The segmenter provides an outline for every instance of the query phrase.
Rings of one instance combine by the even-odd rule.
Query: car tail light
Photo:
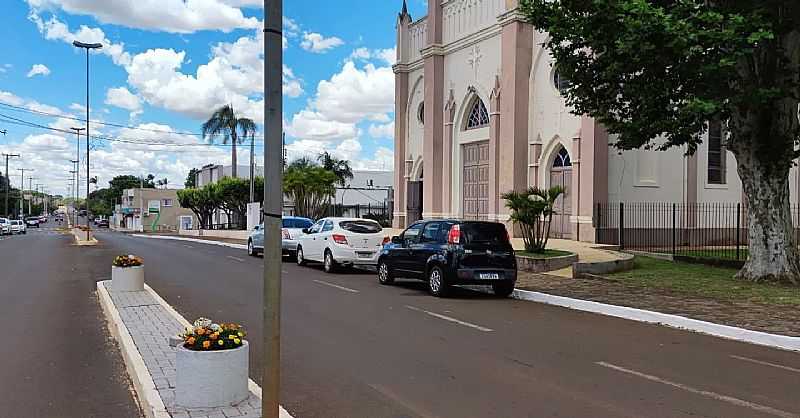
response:
[[[347,244],[349,243],[344,235],[337,234],[333,234],[332,237],[333,241],[338,244],[348,245]]]
[[[391,242],[391,238],[389,236],[385,236],[383,239],[382,244],[383,245],[389,244]]]
[[[289,229],[282,229],[282,235],[283,239],[291,239],[291,236],[289,231],[287,230]]]
[[[460,242],[460,226],[458,225],[453,225],[450,230],[448,236],[448,244],[459,244]]]

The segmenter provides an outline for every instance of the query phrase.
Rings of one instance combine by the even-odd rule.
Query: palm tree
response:
[[[332,172],[337,176],[337,183],[341,186],[345,186],[347,181],[353,179],[353,172],[350,166],[349,161],[336,158],[332,156],[327,151],[320,154],[318,158],[323,168]]]
[[[202,133],[203,137],[213,144],[214,136],[219,135],[223,135],[223,144],[227,144],[230,141],[232,145],[232,177],[237,178],[237,145],[249,136],[253,142],[256,129],[256,125],[251,119],[243,118],[237,118],[231,105],[224,105],[216,110],[208,120],[202,125]],[[253,157],[251,152],[251,167]]]

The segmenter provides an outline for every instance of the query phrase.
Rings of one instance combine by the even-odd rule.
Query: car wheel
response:
[[[252,240],[248,240],[247,251],[248,255],[252,257],[256,257],[256,253]]]
[[[394,283],[394,278],[393,274],[391,270],[385,261],[380,261],[378,268],[378,279],[380,284],[386,285],[390,285]]]
[[[440,267],[436,266],[429,271],[428,278],[429,290],[432,295],[438,297],[446,297],[450,290],[450,286],[447,284],[443,270]]]
[[[298,246],[297,249],[295,258],[297,266],[302,266],[306,263],[303,250],[301,246]]]
[[[497,296],[503,298],[509,297],[513,293],[514,289],[514,282],[504,281],[505,282],[500,282],[492,284],[493,293]]]
[[[325,252],[323,264],[323,268],[326,273],[334,273],[338,270],[338,266],[336,262],[333,257],[331,250],[326,250]]]

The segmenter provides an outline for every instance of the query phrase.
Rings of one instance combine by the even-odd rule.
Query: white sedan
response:
[[[325,218],[318,221],[311,227],[303,231],[305,234],[298,237],[297,258],[297,264],[302,265],[309,261],[322,263],[326,272],[334,272],[340,267],[363,266],[375,266],[379,255],[383,247],[390,239],[383,231],[382,227],[376,222],[371,220],[354,218]]]

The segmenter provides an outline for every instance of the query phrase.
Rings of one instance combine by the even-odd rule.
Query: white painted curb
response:
[[[226,247],[238,249],[247,250],[247,245],[241,244],[236,244],[218,241],[205,240],[199,239],[182,237],[170,236],[152,235],[136,234],[132,234],[133,237],[152,239],[170,240],[191,242],[204,244],[221,246]]]
[[[179,322],[181,323],[184,328],[191,327],[191,323],[188,321],[152,289],[149,285],[145,284],[145,291],[149,292],[154,299],[172,316]],[[262,398],[262,390],[260,386],[251,379],[248,379],[248,387],[251,393],[260,399]],[[280,418],[294,418],[282,407],[280,407]]]
[[[785,336],[750,330],[693,319],[675,315],[639,309],[552,295],[538,292],[516,289],[511,296],[516,299],[541,303],[631,320],[640,322],[664,325],[680,329],[692,331],[733,340],[792,351],[800,351],[800,337]]]
[[[146,418],[171,418],[167,410],[143,359],[119,314],[105,286],[106,282],[97,282],[97,288],[99,300],[106,317],[108,327],[112,335],[119,343],[120,348],[128,373],[132,380],[142,410]]]

